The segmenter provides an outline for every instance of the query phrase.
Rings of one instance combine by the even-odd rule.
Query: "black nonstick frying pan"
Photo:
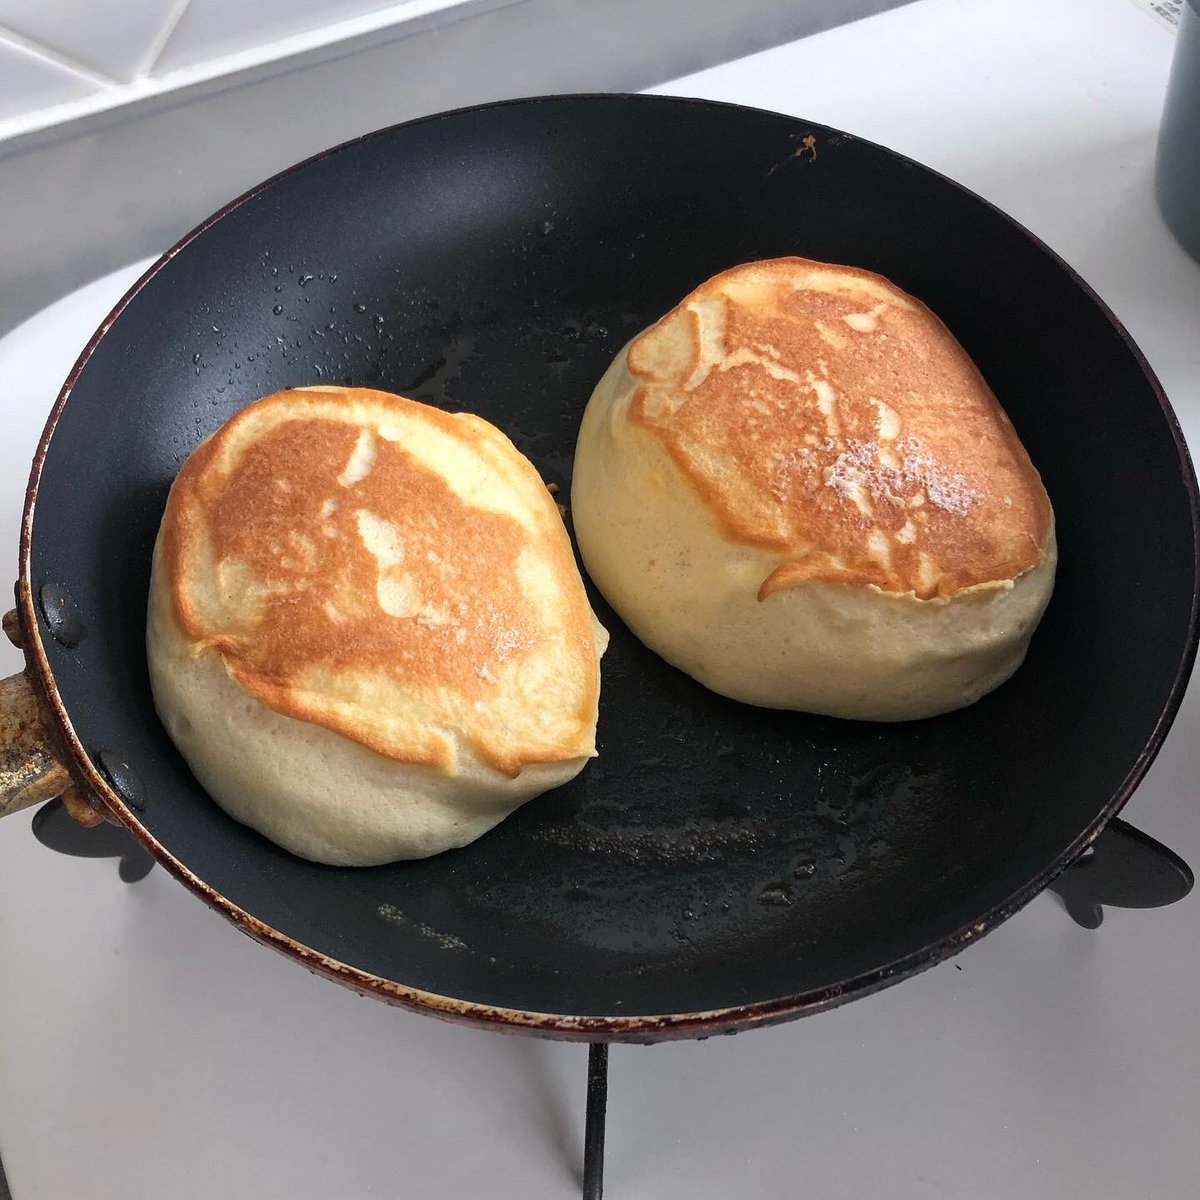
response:
[[[710,103],[651,97],[589,96],[517,101],[438,116],[374,134],[307,161],[234,202],[169,252],[131,290],[86,348],[55,405],[32,473],[22,536],[17,616],[29,672],[4,686],[10,808],[65,786],[55,755],[74,776],[73,808],[110,813],[200,897],[256,938],[363,992],[446,1017],[563,1037],[629,1041],[705,1034],[806,1014],[894,982],[954,952],[1016,911],[1086,849],[1130,796],[1168,731],[1196,648],[1197,486],[1175,417],[1137,349],[1089,288],[1029,233],[961,187],[883,148],[789,117]],[[932,306],[976,360],[1015,424],[1055,503],[1061,559],[1056,594],[1021,671],[972,708],[926,722],[878,726],[755,709],[716,697],[642,648],[595,592],[592,601],[613,639],[603,665],[599,758],[569,785],[532,802],[472,846],[421,862],[354,870],[317,866],[291,856],[224,815],[201,790],[163,732],[152,707],[142,643],[150,552],[171,479],[195,443],[248,401],[277,388],[327,381],[374,385],[493,420],[567,496],[575,433],[591,388],[621,345],[709,275],[738,262],[790,253],[879,270]]]

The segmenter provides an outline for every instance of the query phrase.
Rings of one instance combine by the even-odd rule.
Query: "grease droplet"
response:
[[[759,893],[757,898],[760,903],[776,906],[783,906],[790,905],[792,898],[790,887],[783,880],[767,884]]]

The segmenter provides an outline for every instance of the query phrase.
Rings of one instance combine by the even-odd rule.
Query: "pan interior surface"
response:
[[[147,795],[143,824],[173,856],[229,900],[297,942],[374,976],[463,1001],[566,1016],[683,1013],[820,996],[894,963],[909,972],[974,923],[1003,914],[1124,798],[1190,658],[1195,561],[1191,475],[1172,424],[1135,352],[1091,296],[1055,258],[1001,214],[940,177],[871,144],[787,117],[704,103],[635,97],[575,97],[500,105],[427,120],[355,142],[284,175],[229,211],[155,271],[93,350],[76,379],[49,446],[34,512],[30,583],[65,586],[83,614],[87,635],[71,650],[42,639],[72,726],[88,753],[116,752],[136,768]],[[613,638],[604,662],[598,758],[571,784],[532,802],[472,846],[425,861],[352,871],[297,860],[225,816],[200,789],[162,730],[150,700],[143,639],[150,552],[171,479],[198,441],[250,400],[278,388],[326,382],[376,386],[490,419],[567,495],[577,423],[593,386],[620,346],[708,276],[741,261],[787,253],[879,270],[932,307],[980,365],[1042,474],[1056,510],[1061,561],[1056,593],[1024,666],[1008,684],[969,709],[934,720],[886,727],[754,709],[713,695],[645,650],[593,591],[593,604]]]

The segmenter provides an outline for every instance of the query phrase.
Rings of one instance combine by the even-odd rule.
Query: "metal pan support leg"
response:
[[[583,1200],[601,1200],[603,1193],[603,1182],[609,1046],[604,1041],[590,1044],[589,1051],[587,1085],[587,1104],[584,1149]]]

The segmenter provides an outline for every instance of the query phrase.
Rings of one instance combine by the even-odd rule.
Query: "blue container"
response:
[[[1156,188],[1160,208],[1167,223],[1178,240],[1193,257],[1200,261],[1200,6],[1200,0],[1184,0],[1157,151]]]

